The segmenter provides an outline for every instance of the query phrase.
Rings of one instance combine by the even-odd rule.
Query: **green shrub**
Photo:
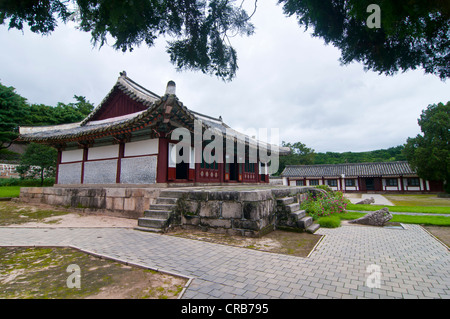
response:
[[[39,179],[28,179],[10,178],[6,178],[4,179],[0,179],[0,187],[3,186],[14,186],[33,187],[37,187],[41,186],[41,180]],[[53,186],[55,182],[55,178],[45,178],[44,181],[43,186]]]
[[[341,192],[335,191],[335,192],[323,194],[313,194],[309,193],[307,199],[301,203],[301,209],[307,210],[305,211],[316,220],[320,217],[327,216],[338,213],[342,213],[345,212],[347,204],[349,203],[349,200],[345,198]]]
[[[328,216],[326,217],[320,217],[317,222],[321,227],[328,228],[335,228],[340,227],[341,223],[341,219],[339,217],[335,216]]]
[[[324,190],[328,193],[332,194],[334,192],[331,188],[330,186],[326,185],[322,184],[324,185],[317,185],[313,187]]]

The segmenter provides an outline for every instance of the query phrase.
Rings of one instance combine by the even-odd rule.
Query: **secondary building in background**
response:
[[[277,150],[281,153],[291,150],[262,142],[233,130],[222,121],[221,117],[216,118],[195,112],[185,107],[175,95],[175,82],[169,81],[165,95],[160,96],[146,89],[129,78],[123,71],[115,85],[99,105],[82,122],[46,127],[20,127],[19,141],[41,143],[53,146],[58,150],[58,159],[56,184],[158,184],[181,183],[189,185],[208,183],[269,183],[268,170],[261,157],[249,157],[257,144],[258,149]],[[223,145],[223,157],[217,161],[201,158],[194,150],[194,133],[186,147],[180,148],[175,147],[181,140],[171,140],[173,130],[182,128],[193,134],[197,124],[200,123],[201,136],[207,129],[221,134]],[[200,140],[201,152],[210,141]],[[245,146],[245,153],[238,152],[238,142]],[[186,160],[180,161],[173,154],[177,152]],[[231,144],[231,153],[225,146]]]
[[[443,192],[443,183],[440,181],[428,181],[421,178],[414,172],[406,161],[398,161],[397,162],[363,163],[330,164],[312,165],[292,165],[286,166],[281,175],[283,179],[283,184],[291,186],[307,186],[328,185],[332,189],[347,192]]]

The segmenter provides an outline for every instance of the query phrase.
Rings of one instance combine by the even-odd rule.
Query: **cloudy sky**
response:
[[[93,48],[89,35],[62,24],[52,35],[43,37],[28,31],[8,30],[5,25],[0,26],[0,81],[3,85],[15,87],[17,92],[30,102],[54,105],[58,102],[71,103],[75,94],[84,96],[97,106],[113,86],[122,70],[126,70],[129,77],[155,93],[162,95],[169,80],[176,81],[178,97],[189,109],[216,117],[221,115],[225,123],[236,129],[247,132],[263,128],[279,130],[279,141],[294,142],[300,141],[317,152],[370,151],[404,144],[407,138],[421,133],[416,120],[428,105],[450,100],[450,83],[440,81],[438,77],[424,74],[422,70],[410,71],[389,77],[369,71],[365,72],[362,65],[355,63],[343,67],[339,62],[340,52],[334,47],[325,45],[322,39],[312,37],[299,26],[294,18],[288,18],[283,15],[281,7],[275,5],[275,1],[261,1],[252,20],[256,28],[255,34],[247,38],[233,38],[232,43],[238,52],[239,68],[236,78],[230,83],[199,72],[177,72],[169,60],[169,56],[165,51],[165,39],[159,39],[155,47],[149,48],[144,45],[130,53],[123,53],[108,46]]]

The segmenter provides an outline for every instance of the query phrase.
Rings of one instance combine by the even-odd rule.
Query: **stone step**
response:
[[[170,204],[175,205],[177,201],[177,198],[173,198],[167,197],[168,198],[162,197],[158,197],[155,204]]]
[[[305,217],[306,215],[306,211],[304,210],[298,210],[292,213],[291,214],[291,215],[294,219],[295,217],[297,221]]]
[[[138,218],[138,226],[145,227],[153,228],[162,229],[166,226],[167,222],[167,219],[159,219],[147,217],[140,217],[142,218]]]
[[[171,211],[175,206],[176,205],[170,204],[151,204],[150,207],[151,210],[156,210]]]
[[[174,190],[163,190],[165,191],[161,191],[159,195],[160,198],[179,198],[184,194],[186,194],[186,191]]]
[[[300,204],[298,203],[292,203],[287,205],[286,204],[286,208],[289,212],[293,213],[299,210],[300,208]]]
[[[299,228],[306,229],[311,225],[313,224],[313,218],[309,216],[305,216],[307,217],[304,217],[299,220],[298,220],[297,224]]]
[[[310,225],[310,226],[306,228],[306,232],[313,234],[314,233],[320,228],[320,225],[318,224],[314,224]]]
[[[280,204],[288,205],[294,203],[295,201],[294,197],[283,197],[285,198],[281,198],[277,199],[277,202]]]
[[[151,210],[148,210],[144,211],[144,217],[152,218],[157,219],[168,219],[171,213],[171,211],[157,210],[149,209]]]
[[[136,230],[149,232],[158,233],[163,233],[163,230],[158,228],[154,228],[146,227],[137,226],[133,228]]]

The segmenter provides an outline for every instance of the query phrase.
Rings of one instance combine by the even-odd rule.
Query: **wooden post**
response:
[[[121,160],[124,156],[124,152],[125,144],[122,140],[119,144],[119,150],[117,166],[116,177],[116,183],[119,184],[120,184],[121,180]]]
[[[167,181],[168,167],[168,147],[169,141],[168,139],[164,137],[160,137],[158,140],[159,145],[158,149],[157,170],[157,183],[166,183]]]

